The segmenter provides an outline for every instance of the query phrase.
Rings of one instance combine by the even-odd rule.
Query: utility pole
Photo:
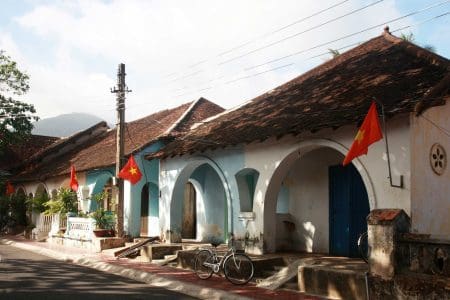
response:
[[[128,89],[125,83],[125,64],[121,63],[118,67],[117,80],[117,86],[110,90],[112,93],[116,93],[116,97],[117,101],[116,105],[117,112],[116,135],[116,175],[118,190],[118,201],[117,222],[118,236],[123,238],[124,234],[124,215],[123,217],[124,209],[124,183],[123,179],[117,177],[124,164],[123,160],[124,152],[124,134],[125,112],[125,93],[132,91]]]

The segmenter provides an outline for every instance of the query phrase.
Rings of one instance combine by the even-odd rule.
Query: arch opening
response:
[[[348,256],[355,256],[354,249],[357,238],[361,232],[367,230],[365,219],[373,203],[373,191],[368,177],[359,161],[354,161],[354,165],[343,167],[341,165],[346,149],[339,145],[327,141],[323,143],[304,143],[301,147],[284,158],[275,171],[269,183],[266,194],[264,212],[264,226],[265,252],[286,251],[291,251],[325,253]]]
[[[220,169],[213,163],[206,159],[200,159],[189,163],[180,173],[178,176],[173,189],[170,210],[170,242],[179,242],[183,239],[193,239],[199,241],[206,241],[219,240],[224,243],[227,239],[229,230],[229,213],[230,202],[229,189],[224,176]]]

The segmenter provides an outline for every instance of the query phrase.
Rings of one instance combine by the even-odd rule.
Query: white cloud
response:
[[[232,107],[275,87],[321,62],[321,59],[306,60],[312,55],[381,34],[382,27],[362,35],[249,71],[243,69],[266,61],[302,50],[400,15],[393,0],[387,0],[366,10],[298,36],[225,65],[217,65],[222,61],[247,52],[340,15],[371,2],[360,0],[350,1],[321,15],[261,39],[255,38],[338,2],[336,1],[305,1],[289,0],[281,1],[208,1],[204,0],[186,1],[141,1],[137,0],[97,1],[57,1],[38,6],[16,19],[21,28],[54,46],[47,54],[47,62],[29,61],[33,87],[29,96],[36,100],[44,115],[52,115],[63,112],[78,111],[92,112],[110,120],[114,117],[114,96],[108,92],[114,84],[117,63],[124,62],[127,68],[127,83],[133,91],[127,97],[127,119],[134,119],[161,109],[174,106],[203,96],[225,107]],[[293,62],[294,66],[274,72],[270,72],[231,84],[224,83],[234,78],[250,75]],[[222,56],[216,55],[251,40],[250,44]],[[198,74],[176,81],[170,81],[198,71]],[[191,68],[187,67],[203,60],[207,61]]]

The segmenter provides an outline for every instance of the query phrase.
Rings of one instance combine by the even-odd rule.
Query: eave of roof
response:
[[[236,109],[227,111],[194,129],[182,139],[175,140],[157,153],[148,156],[145,158],[164,158],[204,151],[210,149],[265,140],[270,137],[280,137],[287,134],[298,134],[305,131],[315,132],[325,128],[335,129],[348,124],[356,124],[362,120],[366,113],[371,101],[375,99],[384,105],[385,113],[388,118],[398,114],[423,111],[429,107],[443,104],[449,96],[449,80],[450,65],[449,60],[385,32],[382,35],[348,51],[335,58],[268,92],[259,96]],[[200,141],[208,141],[209,145]]]
[[[196,122],[199,118],[203,119],[224,110],[223,108],[203,98],[199,100],[184,104],[175,108],[163,110],[140,119],[127,123],[124,131],[125,147],[125,156],[141,151],[151,144],[161,141],[163,142],[172,139],[173,135],[178,136],[184,132],[179,130],[185,126],[189,127]],[[16,180],[28,181],[37,179],[42,180],[51,177],[68,174],[70,169],[70,164],[73,164],[78,172],[107,168],[115,165],[116,137],[116,129],[111,129],[86,143],[75,148],[66,154],[59,157],[48,162],[44,165],[35,166],[31,166],[16,176]]]

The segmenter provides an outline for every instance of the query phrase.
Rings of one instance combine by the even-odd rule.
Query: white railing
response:
[[[35,239],[39,240],[47,237],[52,228],[53,219],[55,215],[45,215],[44,213],[40,213],[36,220],[36,226],[32,231],[32,238]]]
[[[67,220],[67,227],[65,235],[67,237],[80,240],[91,240],[92,238],[94,226],[95,221],[94,220],[90,218],[68,217]]]
[[[67,215],[58,215],[59,217],[59,228],[67,228]]]
[[[52,216],[52,220],[51,229],[49,235],[57,235],[60,231],[62,229],[67,227],[67,215],[55,214],[53,215]]]

